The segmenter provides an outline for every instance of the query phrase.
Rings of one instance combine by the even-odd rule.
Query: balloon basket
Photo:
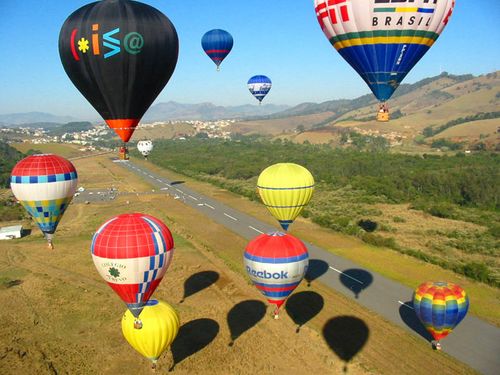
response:
[[[377,121],[380,122],[388,122],[390,120],[390,116],[389,112],[378,112],[377,115]]]
[[[142,321],[140,319],[136,318],[134,321],[134,329],[142,329],[143,325]]]
[[[119,150],[119,159],[122,160],[129,160],[129,156],[128,149],[126,146],[121,146]]]

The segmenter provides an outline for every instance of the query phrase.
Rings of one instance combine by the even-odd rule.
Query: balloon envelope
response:
[[[145,157],[146,157],[150,154],[153,149],[153,144],[151,140],[142,140],[137,143],[137,148],[140,153]]]
[[[138,317],[146,303],[161,281],[171,262],[174,244],[172,236],[166,225],[156,218],[145,214],[135,213],[118,215],[107,221],[98,229],[93,238],[91,246],[91,251],[94,263],[99,273],[108,284],[126,304],[134,316]]]
[[[293,222],[303,209],[309,202],[313,194],[315,182],[311,173],[305,168],[297,164],[291,163],[278,163],[266,168],[259,176],[257,183],[258,192],[263,202],[273,216],[277,219],[284,230],[287,230],[289,225]]]
[[[298,239],[288,234],[277,232],[260,235],[248,243],[244,253],[244,263],[248,275],[257,288],[267,299],[270,303],[275,304],[279,308],[300,283],[304,276],[307,270],[309,257],[307,249],[304,243]]]
[[[202,47],[205,52],[216,65],[218,68],[222,62],[230,52],[233,46],[233,39],[230,33],[224,30],[219,29],[215,29],[209,31],[203,35],[201,43]]]
[[[135,319],[128,309],[122,317],[121,323],[123,336],[133,348],[145,357],[152,360],[154,364],[164,351],[171,345],[178,333],[180,324],[180,320],[176,311],[168,304],[164,302],[156,300],[151,300],[146,303],[141,314],[142,328],[137,330],[134,326]]]
[[[134,1],[124,0],[105,0],[86,5],[71,14],[62,26],[59,37],[59,52],[63,66],[71,81],[123,141],[127,143],[141,118],[169,80],[176,65],[178,54],[178,38],[175,28],[166,16],[151,6]]]
[[[268,93],[272,87],[272,83],[270,79],[266,76],[262,75],[257,75],[250,78],[247,84],[249,90],[252,94],[260,103]]]
[[[422,284],[415,290],[413,298],[413,305],[416,315],[432,336],[437,340],[446,337],[453,329],[457,325],[461,322],[467,313],[469,305],[469,300],[467,294],[462,288],[455,284],[446,282],[427,282]]]
[[[430,1],[426,0],[403,1],[399,0],[315,0],[314,4],[318,21],[325,35],[333,46],[341,55],[358,73],[368,85],[378,100],[384,101],[388,100],[404,78],[435,42],[448,22],[454,8],[455,0]]]
[[[78,180],[77,172],[73,164],[64,158],[53,154],[36,154],[28,157],[18,162],[13,169],[11,173],[11,187],[12,191],[15,196],[32,217],[46,237],[49,241],[53,233],[55,232],[59,222],[72,199],[76,191]]]

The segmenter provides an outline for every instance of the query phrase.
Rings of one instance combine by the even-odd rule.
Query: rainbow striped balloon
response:
[[[465,291],[459,286],[455,284],[446,282],[427,282],[422,284],[415,290],[413,298],[413,305],[417,316],[436,341],[445,337],[461,322],[467,313],[469,306],[469,300]]]

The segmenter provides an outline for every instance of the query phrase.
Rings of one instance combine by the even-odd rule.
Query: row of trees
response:
[[[500,158],[494,153],[480,153],[465,157],[460,154],[453,156],[417,156],[376,152],[361,152],[347,149],[333,149],[326,145],[297,144],[279,140],[273,141],[242,138],[236,141],[190,139],[185,141],[162,140],[155,143],[155,151],[150,158],[159,165],[192,175],[216,175],[229,179],[244,180],[256,178],[265,167],[278,162],[294,162],[308,168],[313,174],[316,180],[336,189],[347,186],[363,191],[370,195],[383,196],[390,202],[397,203],[409,202],[422,199],[439,202],[444,201],[464,206],[478,207],[490,210],[498,210],[500,206]]]
[[[12,169],[17,162],[23,158],[23,154],[18,151],[6,143],[0,140],[0,188],[8,188],[10,184],[10,174]]]

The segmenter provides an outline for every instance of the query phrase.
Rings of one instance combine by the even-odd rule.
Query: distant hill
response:
[[[276,105],[268,104],[259,106],[259,105],[222,106],[217,106],[211,103],[189,104],[184,104],[171,101],[164,103],[158,103],[150,108],[143,117],[142,122],[149,122],[175,120],[213,120],[224,119],[243,118],[251,116],[261,116],[283,111],[290,107],[283,105]]]
[[[232,127],[232,131],[244,134],[255,133],[279,135],[298,142],[310,141],[316,143],[331,142],[347,131],[359,131],[374,134],[392,133],[404,142],[410,143],[418,136],[423,144],[429,143],[436,138],[442,137],[449,138],[455,142],[464,142],[468,144],[480,141],[493,148],[499,141],[497,130],[500,126],[499,110],[500,106],[500,71],[479,76],[468,75],[454,75],[445,73],[410,84],[401,85],[389,102],[392,118],[388,123],[376,122],[377,101],[371,93],[351,100],[343,99],[328,101],[321,103],[305,103],[274,114],[236,123]],[[487,120],[487,125],[478,122],[478,120]],[[453,131],[455,126],[459,126],[461,131]]]
[[[32,127],[43,127],[45,128],[53,126],[59,126],[64,123],[75,121],[75,118],[68,116],[59,116],[48,113],[42,112],[29,112],[25,113],[0,114],[0,125],[7,126],[15,126],[20,125]]]
[[[59,136],[64,134],[65,133],[73,132],[77,132],[89,130],[93,128],[93,125],[89,122],[69,122],[67,123],[59,126],[50,130],[49,134],[53,136]]]

